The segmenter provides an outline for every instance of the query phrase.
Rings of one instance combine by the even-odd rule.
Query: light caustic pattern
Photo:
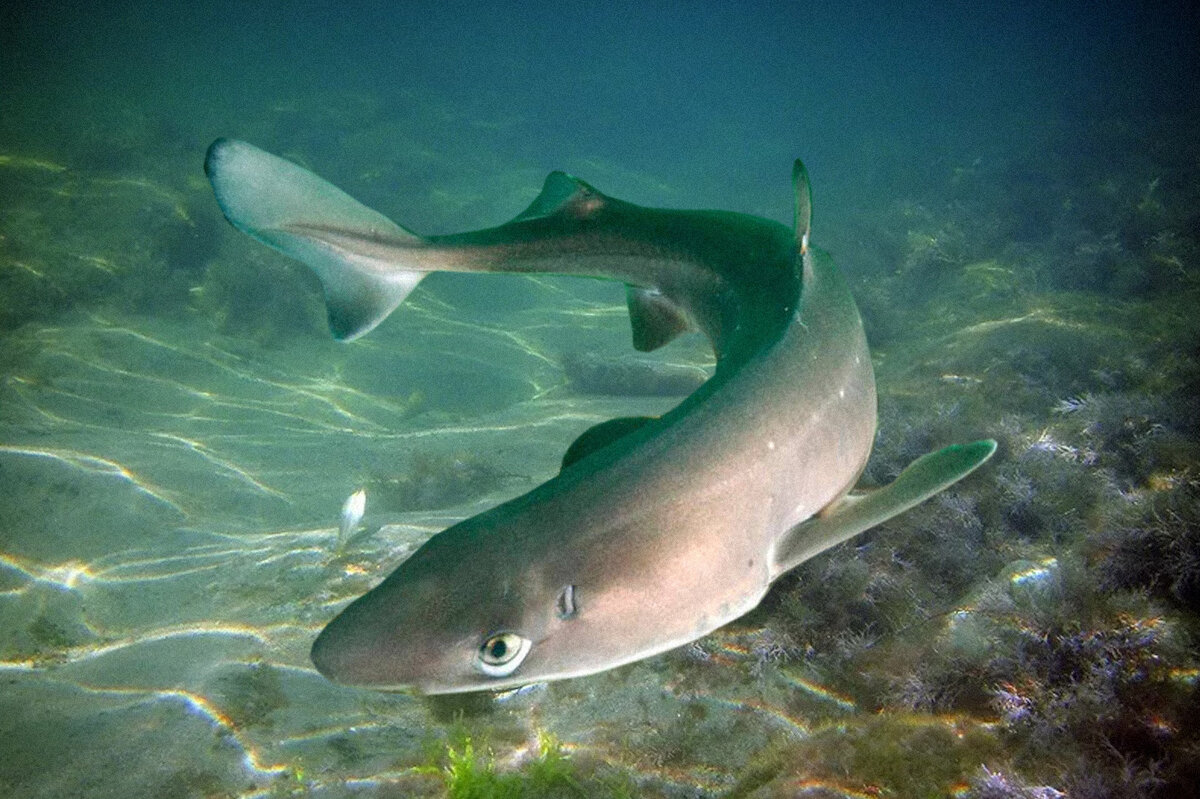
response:
[[[440,779],[428,772],[428,742],[446,740],[449,724],[421,699],[342,688],[320,678],[307,659],[312,639],[337,610],[372,586],[430,535],[469,514],[549,477],[571,438],[605,418],[662,413],[679,399],[580,394],[569,386],[560,363],[568,351],[628,357],[628,320],[619,288],[607,299],[583,299],[552,279],[526,279],[527,289],[547,302],[485,322],[430,291],[419,290],[396,317],[363,341],[340,345],[317,334],[265,345],[217,333],[195,319],[94,310],[60,321],[27,326],[0,342],[9,356],[0,377],[0,659],[0,763],[29,762],[23,773],[0,771],[0,780],[33,797],[63,794],[62,775],[95,773],[88,741],[139,747],[85,791],[92,796],[165,795],[163,776],[215,775],[195,792],[258,798],[294,789],[339,797],[384,788],[410,795],[439,795]],[[601,760],[658,792],[716,793],[725,790],[753,750],[773,740],[805,741],[815,725],[856,712],[852,701],[822,686],[817,678],[777,666],[765,630],[733,630],[706,639],[704,662],[676,652],[668,670],[650,663],[595,678],[498,696],[488,722],[511,731],[491,749],[499,768],[517,768],[538,754],[539,734],[549,731],[568,755]],[[374,516],[369,496],[361,536],[338,542],[338,509],[369,475],[400,473],[415,453],[452,455],[475,453],[528,480],[444,510]],[[687,708],[703,713],[713,728],[748,721],[751,734],[737,747],[679,761],[629,741],[643,706],[649,730],[673,724]],[[109,251],[63,252],[62,263],[33,259],[7,265],[53,289],[67,267],[121,278],[131,268],[126,257]],[[140,179],[87,186],[49,184],[55,193],[77,197],[129,193],[187,224],[189,207],[175,191]],[[704,346],[680,341],[666,358],[711,369]],[[0,165],[68,181],[68,169],[0,156]],[[577,700],[597,685],[605,686],[601,703]],[[455,394],[434,397],[449,370]],[[675,679],[690,668],[701,680]]]
[[[151,707],[175,719],[164,733],[177,737],[198,719],[223,741],[218,757],[233,762],[244,778],[240,796],[266,796],[285,783],[311,790],[354,791],[386,786],[416,794],[437,795],[439,782],[428,774],[423,735],[443,736],[421,700],[334,687],[313,671],[306,651],[323,623],[431,534],[470,510],[406,515],[357,547],[338,553],[337,515],[347,488],[323,506],[325,526],[256,529],[235,531],[208,516],[207,502],[275,499],[302,502],[302,487],[321,486],[319,467],[306,474],[303,486],[253,451],[270,436],[301,432],[324,438],[348,426],[370,447],[381,439],[398,446],[495,439],[517,431],[553,455],[562,449],[555,431],[577,429],[629,410],[543,393],[530,408],[432,427],[416,425],[398,408],[387,427],[346,389],[308,379],[261,373],[209,344],[176,346],[151,333],[105,324],[100,332],[148,349],[178,352],[186,363],[202,362],[209,379],[157,375],[153,381],[134,381],[132,368],[111,369],[95,358],[68,359],[85,376],[50,386],[30,375],[7,382],[28,416],[55,430],[54,444],[5,444],[0,451],[3,466],[83,488],[76,497],[42,497],[42,502],[91,502],[75,520],[78,535],[102,536],[112,549],[87,558],[12,550],[0,556],[0,618],[9,630],[0,668],[9,678],[36,682],[104,719],[114,737]],[[540,729],[551,729],[567,754],[602,759],[647,787],[713,792],[728,788],[732,767],[719,762],[674,766],[641,757],[619,732],[630,707],[623,702],[576,717],[556,698],[555,689],[514,692],[496,701],[506,716],[520,718],[531,741]],[[810,725],[775,697],[662,683],[661,677],[638,670],[627,672],[629,696],[655,695],[667,719],[681,706],[703,706],[712,718],[752,718],[765,734],[803,739]],[[707,644],[712,672],[759,669],[768,649],[765,630],[715,635]],[[781,696],[799,687],[832,713],[846,713],[846,702],[811,680],[768,669],[769,682]],[[112,497],[138,520],[151,518],[152,533],[130,542],[127,530],[102,530]],[[106,379],[149,386],[175,401],[137,403],[104,390]],[[527,742],[493,749],[497,764],[510,769],[534,756]],[[214,755],[202,753],[176,764],[180,770],[211,765]],[[99,410],[123,410],[119,424]],[[64,343],[68,330],[49,336]]]
[[[308,661],[308,648],[322,625],[432,534],[478,508],[472,506],[379,519],[363,519],[370,536],[339,550],[337,524],[340,505],[371,471],[401,470],[414,452],[496,454],[500,468],[539,481],[552,473],[567,442],[582,429],[610,416],[646,412],[647,404],[571,395],[557,365],[559,330],[583,324],[619,324],[623,355],[628,324],[616,307],[584,301],[515,330],[444,319],[458,313],[428,297],[407,310],[417,338],[433,341],[469,369],[523,373],[524,387],[507,403],[482,412],[449,414],[427,406],[401,378],[384,386],[362,384],[400,354],[411,359],[399,368],[436,375],[448,357],[411,351],[376,340],[346,346],[318,339],[269,352],[218,336],[192,334],[162,320],[96,314],[22,331],[21,354],[0,377],[0,474],[5,484],[0,552],[0,670],[13,688],[0,697],[0,715],[9,720],[0,756],[13,763],[11,729],[34,741],[42,764],[10,779],[36,797],[46,774],[90,773],[84,742],[98,730],[107,741],[133,741],[155,721],[159,740],[176,745],[165,766],[178,774],[219,773],[225,794],[268,795],[280,785],[348,792],[389,785],[414,794],[436,794],[438,781],[417,767],[428,762],[424,741],[446,734],[419,699],[346,689],[321,679]],[[153,795],[163,764],[133,756],[130,767],[107,775],[97,796]],[[498,704],[526,717],[531,736],[547,694],[535,691]],[[554,724],[562,741],[586,739],[594,721]],[[197,724],[215,734],[219,747],[186,745]],[[529,757],[517,746],[496,756],[515,764]],[[491,341],[489,355],[465,344],[476,337]]]
[[[174,755],[180,774],[224,764],[242,777],[224,790],[245,797],[268,796],[282,785],[341,795],[383,787],[415,795],[437,795],[440,781],[429,773],[426,741],[447,735],[423,700],[337,687],[315,674],[307,650],[322,625],[433,533],[477,509],[471,506],[373,521],[369,496],[363,526],[382,530],[340,550],[337,525],[341,503],[361,485],[363,466],[405,459],[411,451],[506,453],[506,471],[528,474],[531,461],[544,463],[529,483],[548,477],[570,437],[604,418],[660,411],[643,400],[580,397],[565,389],[546,338],[581,324],[619,325],[620,356],[625,354],[624,309],[579,303],[515,332],[486,331],[531,377],[516,404],[477,414],[427,414],[404,390],[385,398],[346,379],[357,358],[374,370],[397,351],[370,341],[350,346],[312,344],[339,361],[287,350],[266,356],[240,354],[218,340],[184,339],[171,329],[91,317],[85,329],[45,327],[36,333],[40,356],[8,373],[0,389],[11,432],[0,449],[0,466],[26,489],[8,504],[19,529],[0,556],[0,672],[70,706],[117,740],[144,725],[140,715],[158,709],[170,719],[161,734],[181,742],[198,721],[218,737],[220,748],[187,747]],[[515,768],[537,754],[528,742],[548,729],[569,755],[598,760],[661,792],[717,793],[728,789],[740,764],[773,739],[804,741],[816,726],[856,712],[855,704],[810,676],[779,666],[769,631],[732,629],[704,639],[702,662],[679,652],[667,657],[713,677],[715,687],[666,677],[653,667],[622,670],[609,702],[579,706],[570,684],[510,693],[496,700],[497,713],[525,729],[524,742],[491,746],[498,767]],[[630,709],[645,703],[655,708],[655,725],[671,724],[685,708],[701,709],[713,726],[750,722],[745,751],[715,751],[679,764],[629,742]],[[481,331],[429,301],[409,313],[452,349]],[[109,796],[148,790],[134,767],[127,783],[114,775]],[[41,718],[33,701],[14,708],[31,726]],[[71,764],[70,750],[46,756]],[[476,369],[495,357],[469,356]]]
[[[123,724],[133,724],[153,706],[176,718],[169,726],[178,736],[197,718],[214,731],[223,745],[207,757],[233,758],[254,787],[247,797],[282,779],[300,779],[313,750],[328,758],[333,742],[343,738],[389,737],[407,714],[372,717],[359,708],[363,697],[325,682],[306,661],[307,648],[325,620],[359,588],[352,581],[365,564],[330,554],[337,530],[332,528],[276,533],[198,546],[159,558],[136,552],[90,564],[78,560],[49,565],[10,555],[0,556],[0,619],[25,625],[20,634],[7,641],[0,671],[10,680],[39,682],[42,690],[73,699],[77,713],[94,703],[94,713],[119,737]],[[332,777],[332,785],[367,780],[386,785],[420,777],[416,771],[365,767],[344,769]],[[153,614],[134,614],[148,623],[130,630],[131,619],[118,608],[163,591],[203,620],[187,621],[185,608],[165,603]],[[306,572],[324,587],[310,596],[269,594],[280,586],[280,575],[295,577],[304,586]],[[201,756],[195,763],[178,763],[179,769],[195,768],[207,761]],[[324,781],[310,775],[302,781],[315,788]],[[37,715],[37,708],[21,707],[19,714]],[[312,714],[306,713],[302,702],[312,702]],[[13,619],[22,610],[34,618]]]

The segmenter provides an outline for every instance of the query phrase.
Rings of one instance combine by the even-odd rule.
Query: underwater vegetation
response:
[[[684,396],[693,392],[708,379],[708,373],[699,367],[666,363],[656,360],[627,357],[615,359],[584,352],[570,352],[563,355],[560,361],[571,388],[580,393],[602,395],[645,396]]]
[[[411,457],[408,470],[400,474],[372,477],[366,481],[365,486],[373,511],[404,511],[440,509],[469,502],[514,484],[528,482],[529,476],[511,473],[481,456],[466,452],[448,454],[429,452],[418,452]]]
[[[1191,614],[1200,614],[1200,482],[1192,479],[1154,496],[1141,516],[1127,525],[1113,529],[1093,542],[1106,585],[1117,590],[1139,590]]]
[[[994,774],[973,783],[971,796],[1052,796],[1011,787],[1025,780],[1079,797],[1162,797],[1191,795],[1200,743],[1196,637],[1196,485],[1186,471],[1175,475],[1176,487],[1156,492],[1144,481],[1134,490],[1115,446],[1092,458],[1038,439],[1018,454],[1011,439],[991,483],[968,498],[955,491],[876,532],[844,558],[805,567],[777,601],[774,613],[792,643],[787,653],[818,669],[835,689],[845,691],[863,707],[998,718],[994,730],[1004,755],[985,761],[1017,781],[1003,783]]]
[[[441,777],[447,799],[554,799],[570,797],[633,797],[630,786],[614,779],[600,780],[583,772],[573,763],[553,736],[543,732],[537,735],[528,756],[518,769],[498,769],[494,754],[461,729],[449,739],[442,751],[432,755],[433,764],[423,767],[423,771]]]
[[[999,479],[970,499],[954,493],[876,532],[845,556],[806,566],[772,598],[769,622],[785,632],[782,663],[804,663],[863,708],[877,708],[889,717],[904,711],[997,719],[989,734],[996,749],[980,761],[997,770],[972,782],[970,796],[1054,796],[1060,790],[1073,797],[1169,797],[1189,795],[1198,777],[1200,693],[1197,688],[1195,482],[1189,482],[1132,508],[1104,466],[1036,452],[998,465]],[[1029,500],[1012,514],[1007,511],[1021,493]],[[1020,785],[1044,786],[1031,794]],[[1083,499],[1078,511],[1067,503]]]
[[[863,310],[880,380],[880,434],[864,481],[885,484],[911,459],[946,442],[993,435],[1002,446],[986,472],[783,578],[758,610],[727,630],[638,666],[521,695],[474,698],[467,730],[420,700],[336,689],[314,678],[306,659],[313,632],[349,588],[370,580],[407,545],[379,531],[350,558],[328,559],[330,535],[268,531],[330,519],[348,488],[313,490],[319,472],[344,468],[311,441],[334,436],[339,454],[376,435],[379,448],[347,458],[344,473],[367,474],[368,514],[456,509],[536,478],[472,426],[567,379],[573,401],[687,391],[697,376],[548,348],[535,380],[482,329],[483,356],[469,357],[428,309],[441,300],[487,315],[493,295],[454,297],[455,285],[434,286],[411,327],[399,327],[373,352],[328,346],[319,289],[303,269],[235,240],[198,184],[200,142],[140,116],[105,120],[101,97],[87,130],[60,133],[77,154],[0,153],[0,316],[5,447],[58,452],[60,460],[4,454],[0,517],[13,558],[0,569],[5,687],[0,724],[0,793],[16,795],[308,796],[601,797],[965,797],[975,799],[1171,799],[1195,795],[1200,779],[1200,330],[1200,177],[1194,142],[1168,153],[1123,142],[1104,146],[1138,154],[1128,166],[1067,164],[1058,156],[990,157],[955,167],[926,191],[883,204],[835,253]],[[507,174],[499,202],[480,176],[497,173],[497,155],[457,163],[411,135],[407,121],[362,98],[330,97],[329,102],[289,101],[266,113],[261,140],[278,140],[301,161],[314,152],[372,202],[409,195],[415,227],[459,227],[524,203],[529,174]],[[476,414],[442,450],[424,452],[394,432]],[[223,534],[194,551],[171,550],[184,511]],[[194,483],[222,517],[198,516],[185,489]],[[529,312],[528,285],[511,284],[511,304]],[[514,426],[549,412],[537,406],[496,423]],[[446,140],[471,127],[446,112]],[[292,427],[312,428],[312,438],[273,440]],[[264,373],[263,347],[288,368]],[[126,470],[74,455],[95,451]],[[138,440],[151,455],[129,460]]]
[[[1064,793],[1048,786],[1028,786],[998,770],[994,771],[984,766],[980,768],[980,773],[971,779],[969,789],[964,795],[970,799],[1061,799],[1066,796]]]
[[[947,492],[781,581],[752,620],[772,626],[780,636],[779,663],[803,664],[862,708],[992,720],[983,770],[960,770],[957,794],[974,797],[1170,797],[1195,795],[1200,761],[1198,617],[1200,606],[1200,505],[1197,355],[1197,240],[1195,164],[1170,178],[1093,183],[1090,194],[1066,176],[1044,175],[1035,208],[1015,207],[985,185],[1035,180],[978,164],[957,175],[935,210],[918,200],[901,203],[882,215],[881,246],[850,260],[865,278],[856,287],[875,352],[880,385],[880,436],[864,479],[881,484],[930,443],[987,431],[1001,442],[987,477]],[[1061,185],[1072,196],[1046,199],[1045,186]]]

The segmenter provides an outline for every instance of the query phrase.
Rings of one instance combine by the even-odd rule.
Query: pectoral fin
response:
[[[883,488],[861,495],[848,495],[826,513],[811,518],[793,528],[780,541],[775,552],[772,579],[825,550],[909,509],[968,475],[991,457],[997,446],[995,440],[982,440],[963,445],[953,445],[921,457],[908,466],[892,483]]]
[[[605,421],[590,428],[580,435],[568,448],[563,457],[561,467],[565,469],[575,462],[644,426],[648,422],[653,421],[653,417],[623,417]]]

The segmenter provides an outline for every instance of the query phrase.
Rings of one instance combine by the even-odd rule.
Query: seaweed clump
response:
[[[1070,556],[1013,563],[1003,576],[985,586],[970,604],[950,614],[933,645],[925,648],[908,675],[896,678],[889,704],[932,712],[967,711],[982,716],[989,710],[998,714],[1000,739],[1021,770],[1065,787],[1071,797],[1128,797],[1174,796],[1197,778],[1194,753],[1200,745],[1200,733],[1187,720],[1196,716],[1199,697],[1190,679],[1180,679],[1178,664],[1187,662],[1188,636],[1180,624],[1158,613],[1143,595],[1105,591],[1092,568]],[[1101,785],[1133,785],[1125,794],[1100,791]]]
[[[417,453],[412,458],[408,471],[395,475],[374,477],[366,483],[365,488],[376,510],[397,512],[439,509],[459,505],[501,489],[515,482],[525,481],[527,477],[508,472],[483,458],[466,453],[445,454]]]
[[[441,751],[431,753],[430,762],[418,771],[441,778],[448,799],[558,799],[568,797],[629,797],[633,795],[624,780],[602,779],[577,768],[554,737],[546,733],[539,733],[533,749],[517,768],[504,768],[497,763],[494,753],[485,744],[480,747],[466,732],[459,730]]]
[[[723,797],[799,797],[894,796],[915,799],[935,799],[958,794],[963,775],[999,754],[1000,748],[994,736],[979,726],[953,719],[936,719],[914,714],[890,714],[858,717],[823,726],[801,742],[782,737],[755,756],[733,787]]]
[[[255,662],[222,676],[216,680],[213,697],[238,728],[270,724],[272,714],[289,705],[278,668],[267,662]]]
[[[608,358],[589,353],[572,352],[562,355],[562,366],[572,388],[579,393],[606,396],[680,396],[690,394],[707,380],[709,374],[701,367],[666,363],[646,358]]]
[[[993,720],[997,749],[963,795],[1004,799],[1068,795],[1085,799],[1145,799],[1189,795],[1200,779],[1200,695],[1195,644],[1200,593],[1200,482],[1193,477],[1194,429],[1185,392],[1172,389],[1177,376],[1149,366],[1094,378],[1108,389],[1061,401],[1050,428],[1013,414],[991,428],[1002,445],[987,480],[958,486],[784,578],[763,607],[794,643],[784,659],[800,659],[831,688],[852,695],[857,705],[897,716],[910,713]],[[924,427],[897,425],[901,434],[881,443],[874,469],[880,482],[889,480],[895,464],[951,433],[973,407],[968,400],[951,412],[930,414]]]
[[[1014,778],[1006,776],[1001,770],[991,770],[984,766],[980,774],[971,780],[970,787],[965,795],[965,799],[1061,799],[1067,795],[1049,786],[1029,786]]]
[[[1101,567],[1105,584],[1114,589],[1142,590],[1163,601],[1193,614],[1200,614],[1200,482],[1189,481],[1157,496],[1139,520],[1112,533],[1098,541],[1095,546],[1100,551]]]

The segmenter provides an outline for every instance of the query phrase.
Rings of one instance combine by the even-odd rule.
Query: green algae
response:
[[[527,482],[527,476],[512,473],[481,456],[467,452],[450,453],[418,452],[411,457],[408,469],[402,473],[373,477],[364,483],[372,510],[399,511],[425,510],[449,507],[481,497],[513,485]]]
[[[241,728],[268,725],[273,714],[290,704],[278,669],[267,662],[255,662],[235,669],[215,680],[212,696],[235,726]]]
[[[436,762],[419,769],[423,772],[441,777],[447,799],[557,799],[561,797],[588,797],[623,799],[634,795],[624,781],[611,778],[601,780],[592,775],[581,775],[554,736],[544,732],[537,733],[535,749],[518,768],[505,770],[499,767],[494,754],[484,745],[479,745],[461,729],[445,746],[445,750],[436,756]]]
[[[747,797],[779,797],[805,795],[801,790],[829,789],[829,795],[853,795],[892,796],[919,799],[945,797],[964,785],[982,762],[992,762],[1002,754],[1002,745],[995,732],[971,719],[895,713],[877,716],[861,715],[819,728],[800,743],[790,738],[778,738],[758,753],[739,774],[736,783],[720,796],[724,799]]]
[[[959,729],[953,721],[921,717],[886,716],[868,720],[858,726],[833,729],[816,736],[811,746],[832,778],[843,780],[848,778],[863,788],[877,786],[882,793],[915,799],[944,797],[982,763],[996,757],[1001,749],[993,734],[970,723]]]

